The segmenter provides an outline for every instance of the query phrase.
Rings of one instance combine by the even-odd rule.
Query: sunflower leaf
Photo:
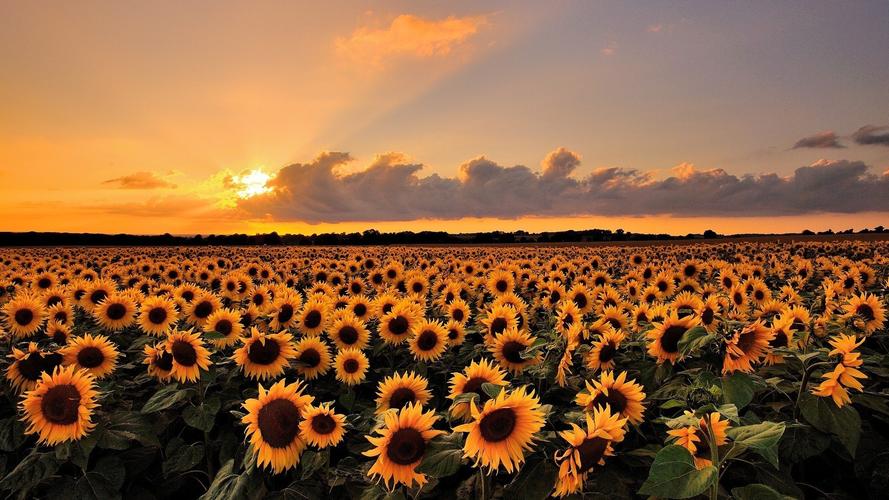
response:
[[[830,398],[821,398],[805,393],[800,403],[801,413],[805,420],[818,430],[832,434],[846,448],[850,455],[854,458],[861,432],[861,417],[852,405],[846,405],[840,408]]]
[[[760,483],[756,483],[741,487],[733,488],[731,491],[733,497],[739,500],[792,500],[792,497],[781,494],[770,487]]]
[[[215,423],[215,418],[221,406],[219,398],[215,397],[211,397],[206,399],[203,403],[197,406],[190,405],[185,408],[182,414],[183,420],[190,426],[208,433],[213,427]]]
[[[722,388],[723,398],[725,403],[732,403],[739,409],[743,408],[752,401],[754,394],[754,384],[752,379],[746,374],[739,372],[735,372],[722,378]]]
[[[189,399],[194,391],[191,389],[184,389],[175,384],[171,384],[162,388],[148,399],[140,412],[147,414],[162,411],[173,407]]]
[[[456,473],[462,464],[463,451],[459,432],[454,434],[434,439],[430,442],[424,457],[417,470],[434,478],[441,478],[450,476]]]
[[[678,343],[679,352],[681,357],[685,357],[707,345],[713,341],[716,337],[716,335],[708,332],[704,327],[698,326],[688,330],[683,334]]]
[[[698,470],[695,465],[692,455],[685,448],[675,445],[669,445],[659,451],[649,471],[649,476],[640,489],[638,493],[642,495],[651,495],[668,498],[682,499],[696,496],[706,491],[717,478],[716,468],[711,465]]]
[[[491,398],[496,398],[500,393],[502,389],[501,385],[484,382],[481,387],[483,392]]]
[[[548,498],[553,489],[558,474],[558,470],[550,459],[535,454],[530,456],[511,483],[506,486],[506,497],[516,500],[535,500]]]
[[[778,467],[778,445],[785,430],[785,423],[779,423],[767,421],[757,424],[735,427],[728,429],[727,434],[735,443],[743,446],[754,451],[765,459],[777,469]]]

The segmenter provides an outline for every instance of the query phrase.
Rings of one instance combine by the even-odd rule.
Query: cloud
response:
[[[789,176],[770,174],[736,176],[721,169],[700,170],[688,162],[674,167],[667,178],[657,179],[652,173],[618,167],[598,168],[582,178],[575,175],[581,160],[577,153],[559,147],[544,158],[539,173],[523,165],[503,166],[483,156],[472,159],[459,166],[457,175],[451,178],[437,175],[420,176],[423,166],[398,153],[381,154],[364,170],[341,174],[345,166],[355,160],[347,153],[336,152],[323,153],[309,163],[298,163],[283,168],[268,182],[271,192],[238,201],[237,206],[250,217],[274,220],[319,223],[445,219],[450,220],[468,217],[518,218],[523,216],[644,215],[723,216],[785,215],[831,212],[889,211],[889,174],[874,175],[863,162],[842,160],[834,161],[822,160],[797,169]]]
[[[391,57],[409,56],[424,58],[448,55],[457,47],[463,44],[477,33],[484,26],[488,23],[487,16],[448,17],[440,20],[430,20],[409,14],[402,14],[393,19],[388,27],[380,29],[359,26],[349,37],[340,37],[334,42],[339,53],[360,61],[378,64]]]
[[[617,53],[618,45],[616,41],[611,41],[606,44],[606,46],[600,49],[600,53],[604,56],[608,57],[613,56]]]
[[[140,171],[129,175],[107,180],[102,182],[103,185],[113,185],[120,189],[144,190],[168,188],[175,188],[175,185],[154,173],[145,171]]]
[[[810,136],[799,139],[793,146],[792,149],[807,148],[845,148],[838,140],[838,136],[832,131],[825,131]]]
[[[889,146],[889,126],[879,126],[867,125],[860,128],[852,134],[852,138],[857,144],[864,145],[878,145]]]

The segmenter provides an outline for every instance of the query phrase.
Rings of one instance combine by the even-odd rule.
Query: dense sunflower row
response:
[[[587,492],[610,496],[729,496],[867,494],[887,484],[889,459],[860,455],[863,449],[889,442],[889,373],[885,321],[889,244],[882,242],[823,242],[815,243],[735,243],[647,247],[563,247],[80,249],[4,251],[0,254],[0,305],[7,395],[0,444],[6,455],[0,487],[28,497],[71,487],[97,495],[96,482],[113,493],[216,497],[261,494],[339,495],[563,496]],[[831,475],[853,470],[863,482],[854,485],[831,483]]]

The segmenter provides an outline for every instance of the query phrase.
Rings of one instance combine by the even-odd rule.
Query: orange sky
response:
[[[329,216],[343,198],[305,197],[306,193],[334,188],[320,182],[296,190],[298,180],[274,180],[282,166],[309,162],[323,151],[348,151],[356,161],[337,167],[336,176],[362,172],[378,155],[400,150],[398,164],[423,165],[408,182],[412,186],[439,175],[445,182],[466,182],[464,166],[483,155],[500,166],[525,165],[541,176],[545,156],[563,146],[583,160],[563,174],[576,182],[609,168],[639,171],[657,181],[690,170],[704,176],[718,169],[734,180],[771,173],[792,183],[797,168],[853,160],[867,167],[856,179],[881,193],[889,176],[889,148],[856,140],[853,132],[866,125],[884,125],[889,74],[878,52],[859,52],[865,40],[887,40],[885,9],[820,4],[802,21],[793,9],[778,5],[758,10],[737,5],[718,10],[706,4],[642,9],[619,2],[560,2],[557,6],[528,2],[457,2],[442,4],[343,2],[331,7],[313,2],[138,5],[89,1],[64,4],[4,3],[0,8],[5,24],[0,43],[0,230],[156,233],[301,232],[380,230],[561,230],[599,227],[644,232],[779,232],[870,227],[889,224],[883,205],[870,203],[820,210],[809,201],[767,217],[738,213],[725,218],[685,207],[678,216],[660,215],[559,215],[586,211],[584,204],[547,214],[549,205],[495,217],[497,206],[485,206],[476,219],[471,208],[437,217],[400,217],[397,205],[381,211],[377,221]],[[800,138],[836,129],[839,145],[791,147]],[[855,33],[833,25],[838,13],[856,18]],[[258,183],[240,182],[239,177],[261,169]],[[671,207],[661,205],[647,213],[672,213]],[[258,193],[263,204],[242,201]],[[789,76],[775,78],[779,65]]]

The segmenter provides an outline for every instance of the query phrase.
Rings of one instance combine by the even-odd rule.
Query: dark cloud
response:
[[[879,126],[867,125],[860,128],[852,134],[852,138],[857,144],[864,145],[878,145],[889,146],[889,126]]]
[[[147,190],[151,189],[172,188],[177,187],[168,181],[151,172],[141,171],[132,174],[104,181],[102,184],[109,185],[114,185],[120,189]]]
[[[838,136],[832,131],[826,131],[799,139],[794,145],[792,149],[807,148],[845,148],[838,140]]]
[[[389,221],[475,217],[513,218],[528,216],[634,215],[731,216],[784,215],[829,212],[889,211],[889,173],[878,175],[870,173],[867,165],[858,161],[821,161],[796,169],[790,177],[771,174],[737,176],[721,169],[699,170],[689,163],[676,166],[665,179],[657,179],[650,173],[624,168],[600,168],[581,178],[571,176],[580,164],[580,157],[571,151],[559,149],[546,156],[539,173],[523,166],[502,166],[484,157],[475,158],[461,165],[455,177],[419,176],[424,165],[407,161],[403,155],[392,153],[380,156],[365,170],[344,174],[337,173],[353,159],[346,153],[324,153],[311,162],[284,167],[270,182],[271,192],[241,201],[239,205],[248,215],[279,220],[298,220],[312,223],[355,221]]]

